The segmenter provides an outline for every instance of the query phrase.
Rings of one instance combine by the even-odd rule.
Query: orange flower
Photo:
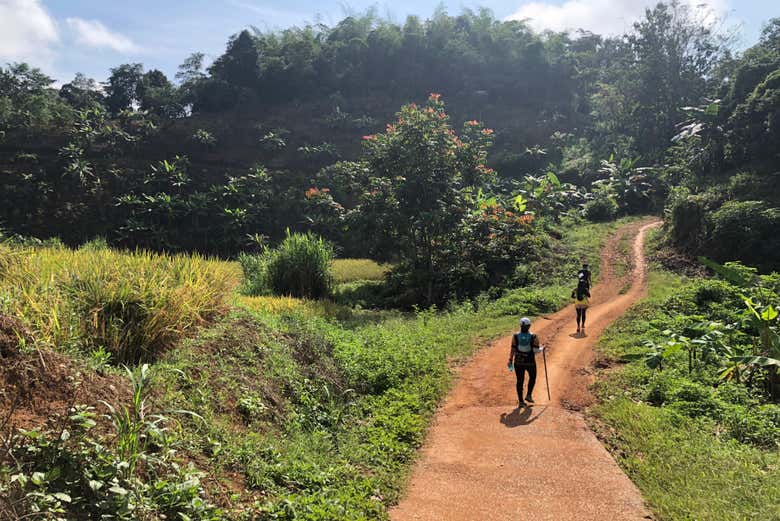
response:
[[[307,199],[311,199],[319,195],[320,195],[320,191],[317,187],[312,187],[305,192],[305,196]]]
[[[438,115],[438,116],[440,120],[444,120],[446,118],[446,114],[444,112],[440,112]]]
[[[476,120],[471,120],[466,122],[466,125],[471,126],[478,126],[480,123]]]
[[[376,140],[376,135],[365,135],[361,137],[363,138],[361,139],[368,141],[372,141]]]
[[[482,134],[487,136],[490,135],[491,135],[495,132],[491,129],[487,128],[481,131]]]
[[[430,107],[429,106],[426,110],[426,111],[428,114],[432,114],[434,113],[434,109]]]
[[[392,124],[388,124],[386,128],[386,132],[388,133],[392,133],[396,131],[396,126]]]
[[[477,165],[476,169],[481,173],[485,175],[489,175],[495,172],[493,169],[481,164]]]
[[[517,222],[521,224],[529,224],[534,221],[534,216],[530,214],[525,214],[525,215],[518,217]]]
[[[441,96],[441,94],[437,93],[431,93],[428,99],[435,102],[440,100]]]

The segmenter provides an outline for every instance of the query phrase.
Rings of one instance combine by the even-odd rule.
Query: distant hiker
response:
[[[579,284],[572,292],[571,297],[574,301],[577,317],[577,333],[584,332],[585,330],[586,312],[589,305],[589,300],[591,296],[589,289],[589,285],[583,280],[581,279]]]
[[[526,406],[526,402],[534,403],[532,395],[536,380],[537,368],[534,354],[542,351],[537,335],[530,332],[531,320],[525,317],[520,320],[520,332],[513,335],[510,349],[508,365],[509,369],[515,371],[517,381],[516,386],[517,394],[520,407]],[[523,388],[525,372],[528,372],[529,380],[526,394],[523,398]]]
[[[578,283],[585,283],[588,290],[591,285],[591,274],[588,263],[584,262],[581,269],[578,273]]]

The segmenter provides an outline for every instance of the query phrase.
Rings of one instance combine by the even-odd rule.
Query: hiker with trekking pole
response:
[[[547,381],[547,375],[546,354],[543,346],[541,346],[537,335],[530,332],[531,322],[529,318],[524,317],[520,321],[520,332],[513,335],[510,349],[508,365],[509,370],[515,372],[517,381],[516,385],[519,407],[526,407],[526,402],[534,403],[532,395],[536,380],[537,371],[535,353],[541,352],[543,356],[545,372],[545,380]],[[529,378],[528,382],[527,393],[523,395],[524,380],[526,371]],[[548,400],[550,399],[549,382],[547,382],[547,388]]]

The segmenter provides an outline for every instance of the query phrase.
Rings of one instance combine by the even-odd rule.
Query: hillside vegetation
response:
[[[554,247],[558,253],[528,275],[545,273],[546,283],[450,306],[411,313],[354,308],[329,301],[233,294],[240,277],[234,264],[199,258],[113,251],[98,243],[74,251],[64,247],[3,247],[2,308],[4,333],[17,341],[3,344],[1,443],[4,451],[0,476],[0,519],[31,515],[47,519],[158,519],[162,516],[186,519],[382,519],[398,496],[429,419],[451,380],[450,364],[468,355],[479,341],[511,328],[519,315],[551,312],[567,301],[570,260],[585,257],[600,249],[613,225],[583,225],[565,233]],[[337,268],[358,267],[352,278],[365,277],[367,262],[354,261]],[[40,269],[26,271],[15,263],[22,255]],[[40,386],[49,386],[51,401],[42,404]]]
[[[450,384],[451,369],[481,342],[513,327],[519,316],[545,314],[564,305],[583,260],[598,274],[601,246],[615,227],[644,215],[663,214],[665,225],[653,245],[652,295],[609,331],[599,349],[618,368],[600,378],[593,423],[660,519],[772,519],[776,512],[780,385],[779,191],[780,19],[768,20],[756,44],[738,53],[719,20],[686,1],[657,3],[622,36],[533,31],[525,21],[498,21],[488,10],[436,11],[426,20],[411,16],[401,25],[365,12],[335,23],[267,32],[246,29],[230,37],[224,53],[208,64],[199,52],[185,59],[174,81],[140,64],[117,64],[103,85],[81,75],[60,87],[33,63],[0,66],[0,519],[238,520],[243,519],[383,519],[398,496],[433,412]],[[618,275],[630,269],[619,260],[612,268]]]

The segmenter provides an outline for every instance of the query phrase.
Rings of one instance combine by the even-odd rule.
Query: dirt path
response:
[[[503,338],[477,354],[462,370],[457,384],[436,416],[405,498],[391,512],[391,520],[467,520],[471,521],[516,520],[637,520],[650,518],[639,492],[588,428],[578,410],[591,402],[588,386],[592,381],[593,346],[603,331],[645,293],[644,233],[658,222],[646,221],[623,227],[612,237],[602,253],[601,281],[593,288],[592,306],[588,312],[587,336],[577,336],[574,310],[571,306],[551,316],[537,319],[532,327],[548,350],[547,359],[552,400],[547,400],[541,355],[537,355],[539,375],[534,393],[536,404],[533,408],[516,409],[515,377],[506,368],[510,337]],[[620,263],[619,244],[627,234],[635,236],[629,269],[623,278],[614,267]]]

